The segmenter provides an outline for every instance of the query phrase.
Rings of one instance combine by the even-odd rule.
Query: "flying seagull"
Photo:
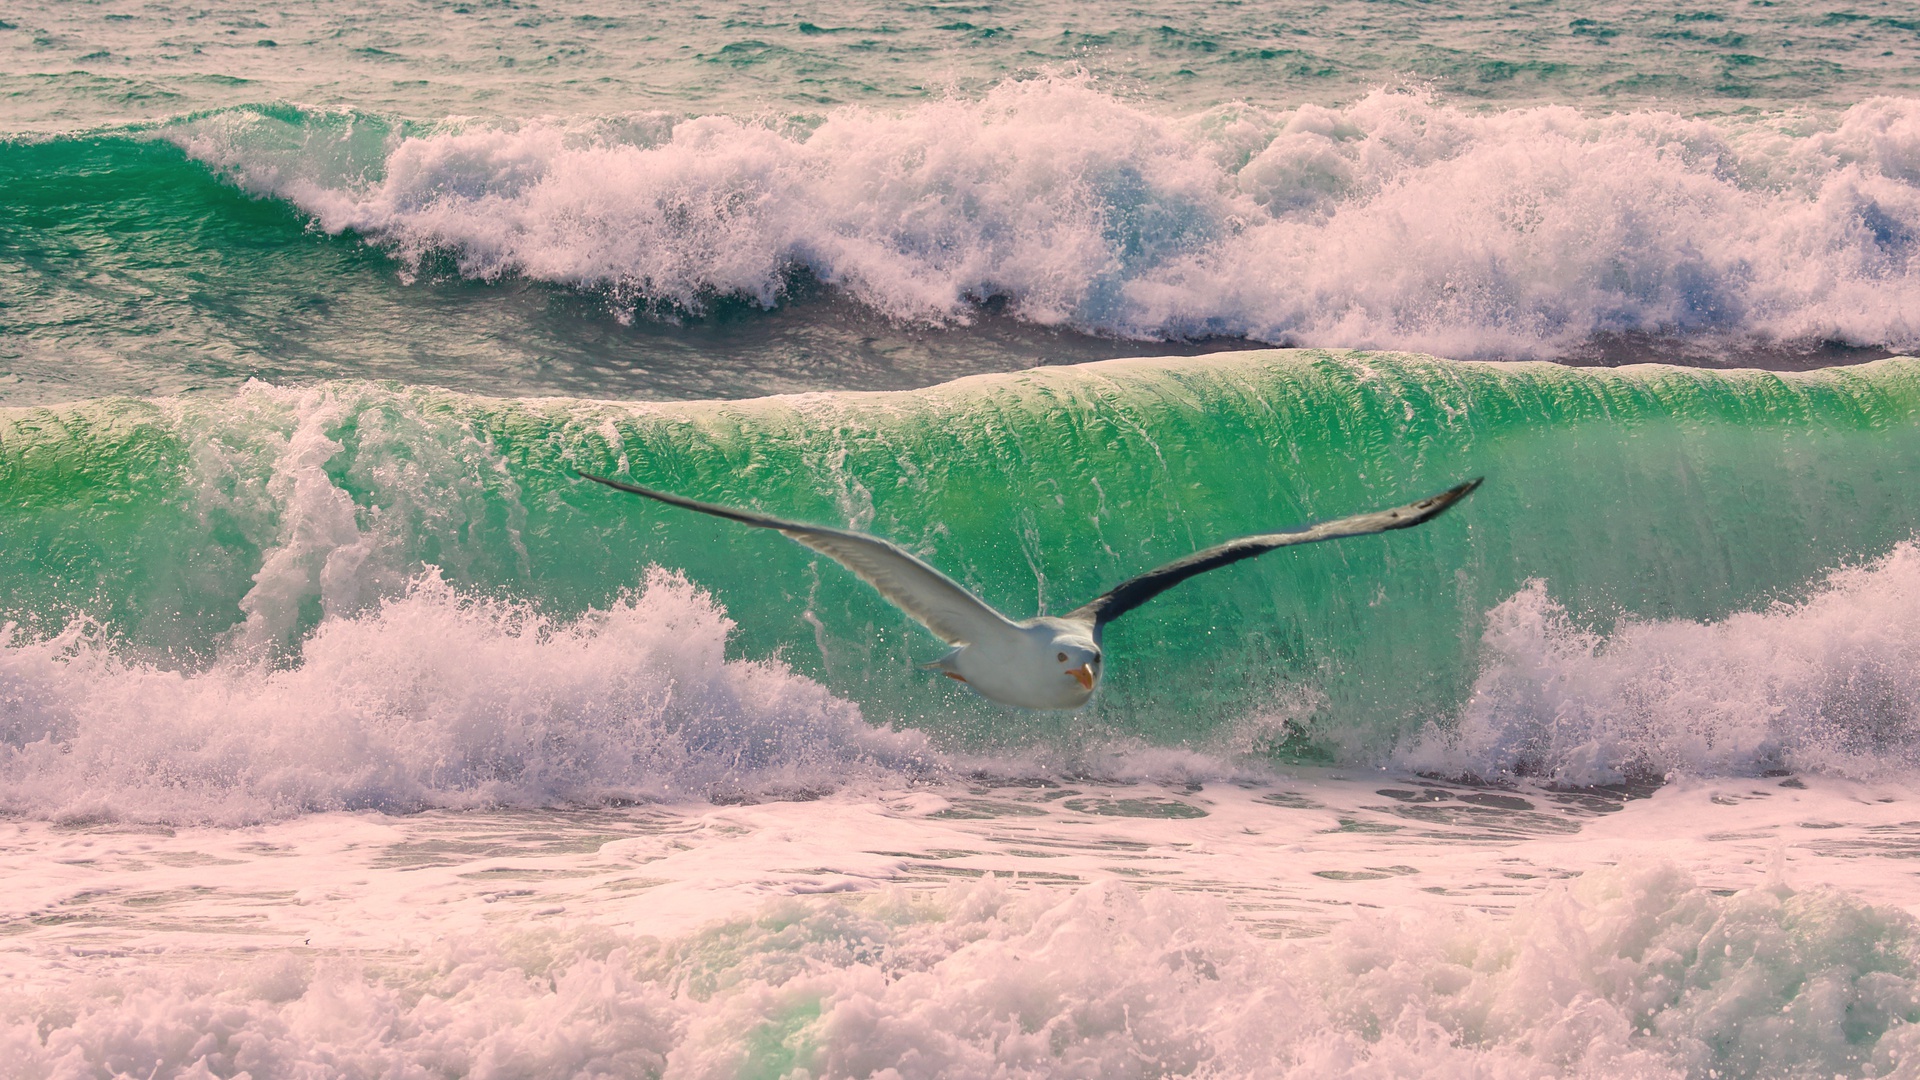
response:
[[[671,505],[778,532],[839,562],[954,649],[925,668],[941,672],[993,701],[1036,710],[1073,710],[1087,703],[1102,674],[1102,636],[1106,625],[1164,591],[1196,575],[1282,547],[1412,527],[1431,520],[1479,486],[1481,477],[1403,506],[1306,526],[1293,531],[1245,536],[1196,552],[1130,579],[1063,616],[1011,620],[920,559],[888,540],[864,533],[788,521],[748,511],[709,503],[581,472],[582,478]]]

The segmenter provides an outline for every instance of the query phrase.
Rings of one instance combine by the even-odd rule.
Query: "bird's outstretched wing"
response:
[[[1476,478],[1433,496],[1402,506],[1311,525],[1295,531],[1242,537],[1194,553],[1128,580],[1063,617],[1067,619],[1086,621],[1099,628],[1164,591],[1196,575],[1285,546],[1381,532],[1415,526],[1432,519],[1479,486],[1482,478]]]
[[[709,503],[581,472],[582,478],[671,505],[775,531],[838,562],[878,590],[882,596],[949,644],[959,645],[981,640],[985,635],[1013,630],[1012,622],[957,583],[898,546],[879,537],[851,531],[797,523]]]

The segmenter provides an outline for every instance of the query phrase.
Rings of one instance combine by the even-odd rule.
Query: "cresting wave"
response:
[[[1587,782],[1627,775],[1813,768],[1855,773],[1914,763],[1920,735],[1917,473],[1920,468],[1920,362],[1903,359],[1800,375],[1459,363],[1393,354],[1275,352],[1101,364],[974,378],[925,391],[675,404],[493,399],[351,381],[290,390],[256,384],[233,398],[98,401],[0,414],[0,472],[14,498],[0,514],[0,611],[11,624],[0,652],[0,766],[11,811],[43,816],[240,820],[337,807],[577,803],[616,798],[808,790],[867,775],[889,783],[980,758],[1062,768],[1231,770],[1233,758],[1375,762],[1401,752],[1414,767]],[[1207,541],[1387,504],[1483,472],[1488,484],[1457,512],[1416,531],[1274,555],[1184,585],[1111,629],[1109,677],[1092,709],[1065,719],[1008,713],[915,668],[939,651],[924,633],[840,568],[778,538],[622,497],[574,478],[575,469],[622,475],[782,515],[869,528],[903,542],[1008,610],[1058,610]]]
[[[475,279],[512,275],[609,291],[617,305],[700,311],[720,297],[776,305],[798,272],[824,281],[896,319],[965,322],[977,303],[996,300],[1027,321],[1145,340],[1234,335],[1271,343],[1417,349],[1461,357],[1558,356],[1609,333],[1689,336],[1718,342],[1837,342],[1902,349],[1920,340],[1920,99],[1877,97],[1829,117],[1790,113],[1708,120],[1650,111],[1590,117],[1565,106],[1476,113],[1415,93],[1378,91],[1346,107],[1270,112],[1238,105],[1173,119],[1136,108],[1075,78],[1009,81],[976,100],[946,100],[896,112],[848,108],[808,122],[655,115],[403,128],[371,117],[246,108],[181,121],[160,133],[250,192],[292,201],[326,231],[365,235],[413,266],[442,253]]]
[[[1526,904],[1510,918],[1428,909],[1366,915],[1320,939],[1284,942],[1251,936],[1223,902],[1105,882],[1073,891],[981,881],[918,896],[898,890],[857,900],[790,898],[684,939],[632,939],[582,926],[443,940],[399,961],[275,959],[150,967],[134,975],[50,978],[32,998],[0,999],[0,1050],[30,1075],[390,1075],[397,1060],[445,1075],[1034,1077],[1107,1076],[1613,1078],[1913,1075],[1920,1062],[1920,983],[1912,919],[1829,892],[1770,887],[1719,897],[1669,865],[1602,870]]]

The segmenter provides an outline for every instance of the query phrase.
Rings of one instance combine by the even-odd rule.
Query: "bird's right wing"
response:
[[[1432,519],[1475,489],[1482,480],[1475,479],[1407,505],[1310,525],[1295,531],[1241,537],[1192,554],[1128,580],[1063,617],[1100,627],[1193,576],[1282,547],[1412,527]]]
[[[1013,623],[962,586],[892,542],[868,534],[794,522],[709,503],[580,472],[582,478],[668,504],[753,526],[776,530],[791,539],[837,561],[879,591],[882,596],[949,644],[960,645],[978,641],[992,633],[1013,630]]]

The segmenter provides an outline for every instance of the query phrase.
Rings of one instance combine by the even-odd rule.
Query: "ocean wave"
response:
[[[299,679],[320,645],[359,642],[369,671],[386,645],[374,628],[415,604],[462,628],[494,619],[505,641],[515,602],[561,628],[620,607],[648,563],[680,572],[739,624],[729,646],[712,630],[711,653],[773,661],[869,721],[922,731],[955,767],[1015,775],[1226,777],[1239,758],[1379,762],[1429,720],[1452,723],[1481,692],[1462,729],[1464,767],[1586,776],[1538,740],[1598,737],[1634,671],[1620,638],[1588,652],[1572,630],[1550,632],[1537,577],[1571,610],[1671,620],[1678,636],[1807,588],[1853,554],[1883,555],[1912,536],[1920,366],[1906,359],[1806,374],[1456,363],[1397,355],[1246,352],[1174,361],[1140,360],[980,377],[924,391],[685,403],[506,400],[354,381],[149,401],[114,399],[0,413],[0,466],[14,500],[0,517],[0,547],[21,554],[0,575],[0,623],[18,622],[8,657],[60,685],[62,705],[135,692],[61,675],[50,640],[71,640],[78,663],[140,680],[281,708],[262,687]],[[578,480],[575,470],[628,475],[700,498],[886,534],[1010,612],[1058,611],[1209,542],[1400,502],[1476,474],[1489,480],[1462,509],[1423,529],[1283,552],[1188,583],[1109,629],[1111,669],[1092,708],[1069,718],[1015,715],[919,669],[939,645],[854,575],[781,538],[632,500]],[[1692,756],[1615,738],[1593,772],[1816,768],[1803,731],[1794,754]],[[1888,607],[1855,639],[1833,622],[1831,669],[1902,655],[1903,612]],[[336,776],[289,806],[407,805],[404,785],[361,796]],[[639,775],[586,770],[579,789],[503,786],[500,800],[592,800],[589,778],[618,790]],[[1555,679],[1548,660],[1592,675],[1537,708],[1525,679]],[[37,815],[66,813],[87,785],[63,780],[25,799]],[[488,800],[471,779],[422,781],[420,800]],[[536,642],[500,645],[500,665],[549,668]],[[1908,573],[1897,566],[1854,595],[1864,613]],[[1882,699],[1861,698],[1859,736],[1891,723]],[[637,643],[664,607],[614,619]],[[566,708],[611,717],[590,681]],[[827,724],[819,761],[851,752]],[[1791,687],[1766,708],[1820,704]],[[1890,703],[1916,700],[1914,683],[1892,682]],[[1891,725],[1887,753],[1905,753],[1906,727]],[[71,612],[102,627],[68,639]],[[199,795],[158,814],[193,819]],[[1597,673],[1617,653],[1619,693]],[[449,592],[420,593],[429,564]],[[1587,718],[1556,729],[1554,717],[1579,706]],[[15,752],[45,735],[44,725],[11,740]],[[1676,734],[1689,721],[1671,708],[1660,723]],[[1763,683],[1727,674],[1740,694]],[[80,770],[69,753],[44,767]],[[0,694],[0,725],[17,708]]]
[[[404,593],[356,616],[327,619],[301,644],[296,662],[280,667],[241,651],[199,672],[181,672],[122,655],[102,627],[80,620],[55,636],[36,640],[10,623],[0,650],[0,808],[40,818],[234,824],[321,810],[600,804],[615,801],[753,794],[789,797],[839,787],[865,777],[908,778],[938,765],[922,735],[866,724],[858,708],[776,662],[725,659],[732,624],[709,597],[676,575],[655,568],[640,587],[605,609],[558,621],[527,605],[464,596],[431,570],[415,578]]]
[[[1912,919],[1832,893],[1772,886],[1720,897],[1668,864],[1601,870],[1525,904],[1510,917],[1429,908],[1365,914],[1323,938],[1280,942],[1249,935],[1220,900],[1106,882],[1071,890],[977,882],[917,896],[897,890],[861,899],[787,898],[747,917],[664,942],[581,926],[459,936],[377,961],[293,956],[160,965],[100,978],[63,973],[0,996],[0,1043],[18,1075],[394,1075],[397,1068],[447,1075],[1034,1077],[1085,1076],[1391,1077],[1606,1077],[1911,1075],[1920,989]]]
[[[949,99],[902,110],[840,109],[814,124],[656,115],[509,124],[449,123],[411,132],[370,118],[242,109],[180,122],[163,134],[250,192],[292,201],[328,233],[358,232],[414,267],[443,254],[474,279],[517,276],[607,291],[624,311],[651,305],[698,313],[723,296],[774,306],[804,272],[901,321],[964,322],[986,301],[1032,323],[1147,340],[1227,335],[1280,344],[1407,348],[1460,357],[1558,357],[1607,334],[1682,336],[1726,344],[1823,341],[1900,348],[1920,343],[1920,99],[1876,97],[1830,117],[1782,114],[1701,120],[1656,110],[1592,116],[1564,106],[1473,112],[1418,93],[1379,91],[1345,107],[1268,111],[1239,105],[1181,118],[1146,112],[1072,77],[1007,82],[976,99]]]
[[[1740,775],[1787,769],[1866,777],[1909,774],[1920,762],[1920,543],[1906,541],[1873,562],[1835,570],[1807,599],[1709,622],[1629,619],[1605,636],[1581,629],[1538,579],[1489,613],[1482,670],[1454,729],[1429,728],[1398,755],[1401,765],[1422,770],[1490,776],[1532,775],[1574,785],[1617,782],[1629,776]]]

